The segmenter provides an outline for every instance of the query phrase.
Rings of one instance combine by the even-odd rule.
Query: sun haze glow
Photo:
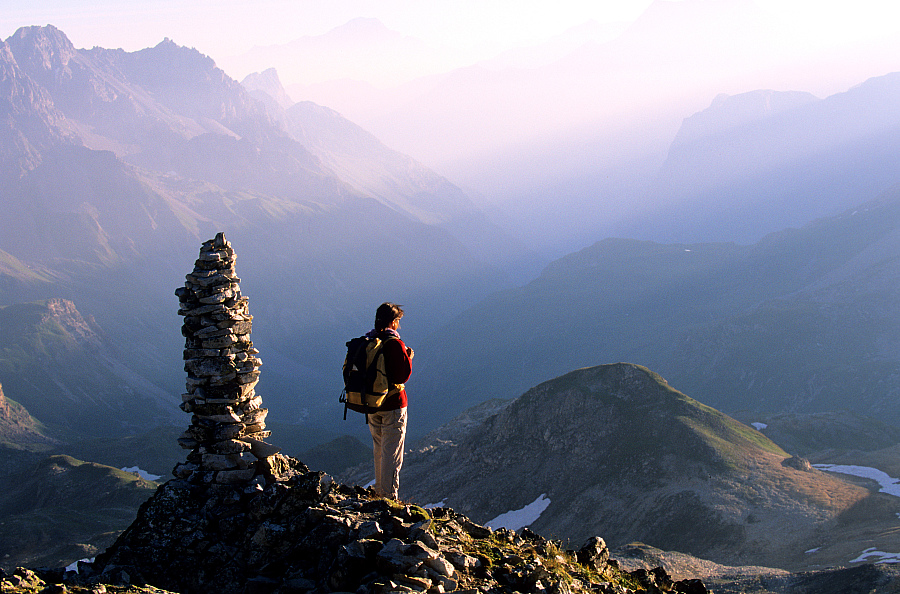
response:
[[[155,45],[165,37],[218,58],[243,53],[252,47],[286,43],[303,36],[320,35],[357,17],[376,17],[390,28],[433,44],[453,47],[461,51],[491,52],[541,41],[591,20],[601,23],[633,21],[651,4],[651,0],[609,0],[590,2],[579,0],[491,0],[481,1],[435,0],[424,2],[409,0],[385,0],[378,2],[358,0],[315,1],[307,0],[262,0],[251,3],[240,0],[151,0],[143,2],[120,0],[50,0],[34,4],[5,0],[1,1],[0,31],[5,39],[21,26],[52,24],[64,31],[78,47],[102,46],[132,51]],[[807,0],[757,0],[757,4],[796,32],[800,40],[815,48],[895,33],[900,22],[900,4],[874,0],[861,0],[851,3],[824,3]],[[708,2],[724,2],[732,0],[700,0]]]
[[[326,3],[307,0],[263,0],[251,3],[235,0],[153,0],[138,3],[122,0],[101,0],[97,1],[59,0],[28,4],[3,0],[0,26],[4,39],[21,26],[52,24],[65,32],[77,47],[99,46],[133,51],[154,45],[166,37],[186,46],[193,47],[215,58],[245,52],[252,47],[286,43],[303,36],[320,35],[357,17],[375,17],[390,28],[432,43],[457,47],[461,49],[481,48],[502,49],[546,38],[589,20],[604,22],[633,20],[650,4],[649,0],[586,2],[569,0],[555,2],[494,0],[482,2],[439,0],[424,2],[405,0],[388,0],[380,2],[341,0]]]

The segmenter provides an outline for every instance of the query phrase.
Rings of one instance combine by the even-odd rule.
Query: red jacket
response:
[[[411,361],[407,352],[407,348],[402,340],[391,333],[379,333],[382,340],[392,336],[394,340],[386,340],[382,348],[388,381],[392,384],[405,384],[411,374]],[[407,406],[407,396],[405,388],[395,394],[391,394],[385,401],[382,410],[396,410]]]

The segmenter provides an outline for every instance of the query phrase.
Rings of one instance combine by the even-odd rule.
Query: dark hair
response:
[[[374,326],[375,330],[381,331],[386,329],[392,324],[394,320],[399,319],[403,316],[404,312],[401,306],[390,302],[386,302],[377,307]]]

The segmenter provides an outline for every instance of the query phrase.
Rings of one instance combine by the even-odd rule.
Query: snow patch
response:
[[[66,567],[64,571],[70,572],[68,571],[73,571],[77,574],[79,572],[78,565],[79,562],[93,563],[96,558],[85,558],[78,561],[76,561]]]
[[[145,480],[151,481],[155,481],[161,478],[161,475],[157,475],[151,474],[141,469],[137,466],[131,467],[124,467],[120,470],[138,475],[141,478]]]
[[[546,494],[541,494],[535,501],[518,510],[509,511],[498,516],[484,524],[491,529],[506,528],[514,531],[530,525],[536,521],[547,507],[550,505],[551,501],[546,498]]]
[[[764,423],[759,422],[755,422],[750,424],[759,431],[761,431],[766,428],[767,428],[768,425]]]
[[[446,500],[441,500],[440,502],[427,504],[423,507],[426,509],[430,509],[446,507]]]
[[[805,554],[810,554],[818,552],[820,549],[820,547],[818,547],[805,551]]]
[[[864,562],[873,557],[878,557],[879,559],[873,562],[876,564],[885,563],[900,563],[900,553],[890,553],[879,551],[873,547],[864,550],[860,556],[850,561],[850,563],[859,563]]]
[[[886,473],[875,468],[852,465],[816,464],[813,467],[829,472],[833,472],[870,479],[879,483],[881,492],[900,497],[900,479],[891,477]]]

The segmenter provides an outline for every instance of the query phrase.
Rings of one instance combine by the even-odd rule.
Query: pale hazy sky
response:
[[[64,32],[78,48],[97,46],[133,51],[156,45],[166,36],[182,46],[193,47],[217,60],[244,53],[253,47],[286,43],[303,36],[320,35],[356,17],[376,17],[391,29],[435,44],[454,47],[463,52],[488,57],[501,50],[543,40],[592,19],[601,23],[634,20],[651,4],[651,0],[243,0],[22,0],[0,0],[0,36],[5,39],[21,26],[53,24]],[[900,28],[900,3],[893,0],[863,0],[824,2],[820,0],[757,0],[757,4],[796,32],[798,40],[812,48],[832,46],[861,39],[897,33]]]

